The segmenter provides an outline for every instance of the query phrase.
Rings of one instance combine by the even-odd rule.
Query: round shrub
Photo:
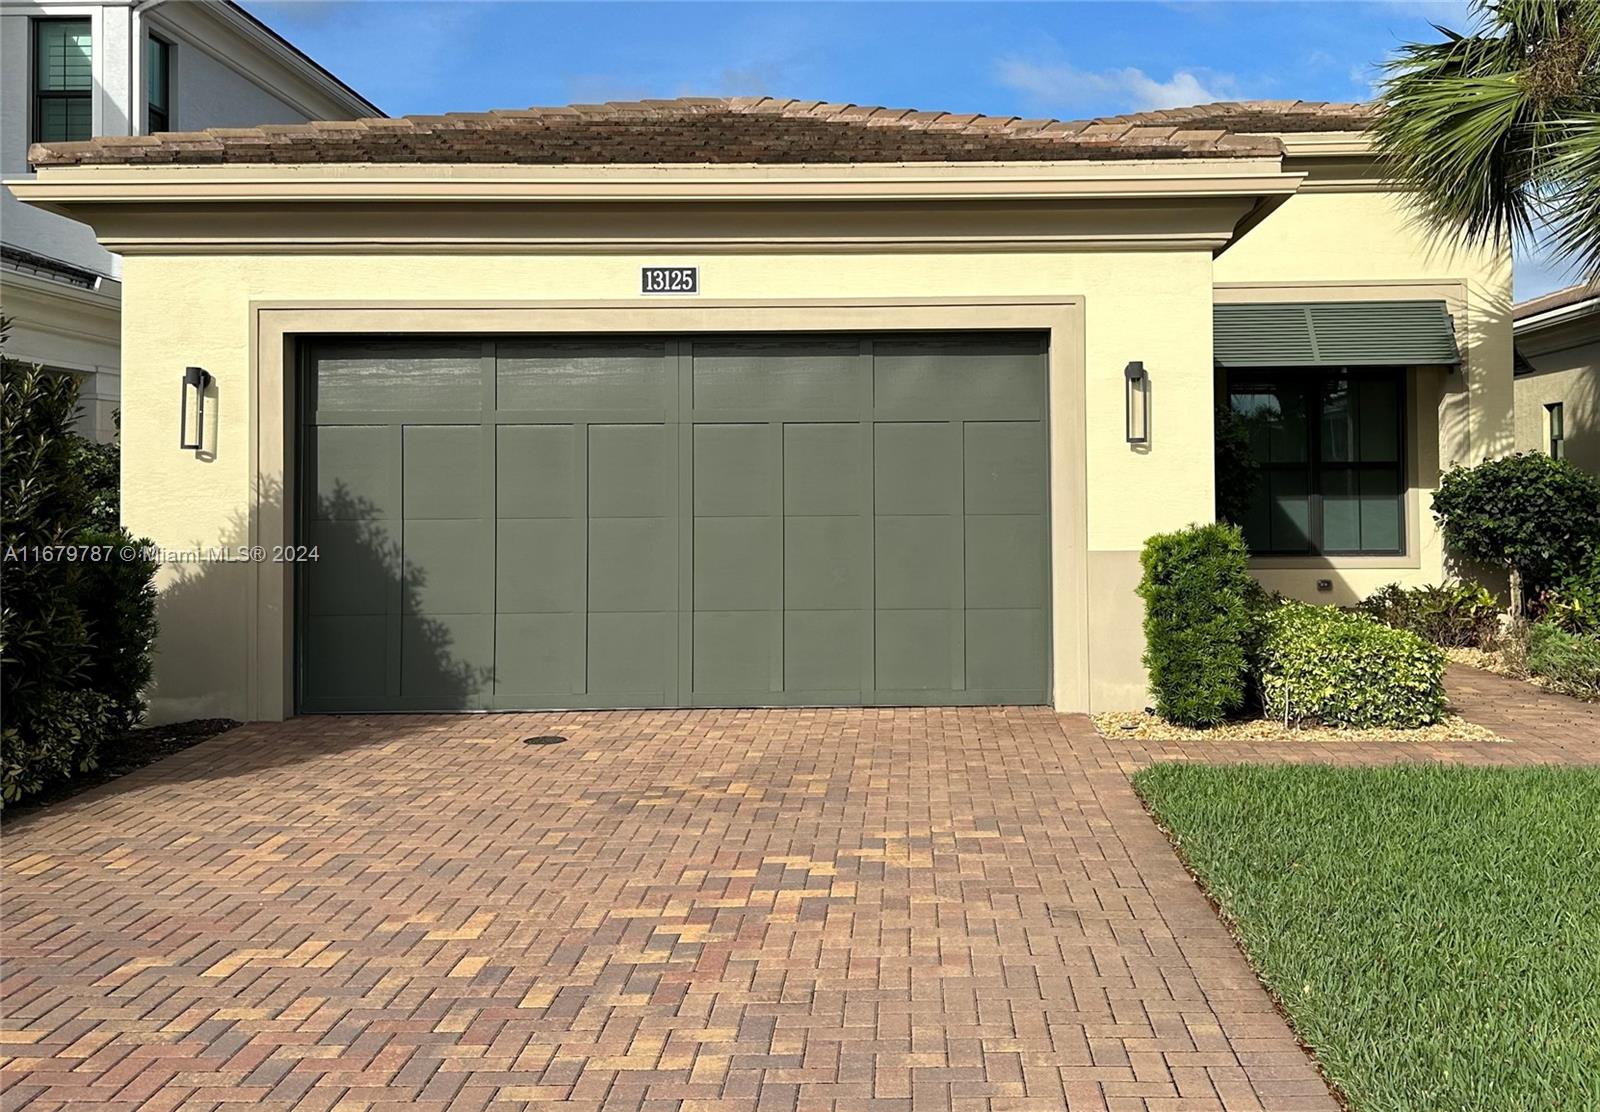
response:
[[[1465,468],[1456,467],[1445,474],[1433,499],[1433,510],[1448,546],[1460,556],[1520,574],[1522,588],[1530,592],[1555,584],[1584,566],[1600,546],[1600,481],[1567,462],[1536,453],[1523,453]]]
[[[1444,652],[1413,633],[1385,626],[1372,618],[1331,607],[1286,603],[1265,614],[1260,681],[1265,714],[1274,719],[1355,728],[1413,728],[1437,723],[1445,712]]]
[[[1143,577],[1137,592],[1145,603],[1146,666],[1159,715],[1187,727],[1219,724],[1245,703],[1248,673],[1246,649],[1251,618],[1246,600],[1255,585],[1247,573],[1247,551],[1238,527],[1213,523],[1148,538],[1142,554]]]

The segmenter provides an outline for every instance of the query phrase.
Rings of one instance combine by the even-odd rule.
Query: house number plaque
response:
[[[641,293],[646,294],[664,294],[693,295],[699,293],[698,266],[643,266],[641,270]]]

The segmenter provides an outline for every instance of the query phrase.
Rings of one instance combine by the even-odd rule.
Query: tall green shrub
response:
[[[142,711],[141,691],[150,678],[150,653],[155,633],[154,563],[143,558],[123,559],[126,548],[139,546],[115,521],[115,453],[85,449],[70,430],[77,406],[79,386],[74,379],[5,357],[0,349],[0,553],[5,560],[0,582],[0,801],[14,801],[95,765],[106,741],[137,721]],[[98,547],[99,559],[88,559],[87,546]],[[0,320],[0,344],[8,330]]]
[[[114,731],[125,731],[138,723],[145,711],[142,693],[152,677],[152,652],[157,631],[155,578],[157,564],[143,554],[150,542],[137,539],[120,526],[111,531],[87,530],[78,536],[78,545],[109,553],[108,558],[86,562],[79,568],[79,601],[90,633],[86,677],[93,689],[108,698]],[[133,559],[123,559],[122,552],[135,552]]]
[[[7,359],[0,370],[0,536],[5,564],[0,588],[0,796],[12,801],[74,771],[92,768],[109,724],[109,700],[87,684],[89,633],[78,600],[80,564],[52,556],[75,541],[87,518],[87,494],[73,467],[70,427],[77,406],[78,384],[73,378]]]
[[[1455,468],[1444,475],[1432,503],[1446,543],[1458,556],[1506,570],[1512,576],[1512,611],[1521,616],[1523,595],[1560,582],[1567,575],[1582,568],[1600,546],[1600,481],[1562,460],[1555,460],[1538,453],[1525,453],[1494,460],[1469,468]]]
[[[1247,689],[1247,647],[1250,623],[1248,600],[1254,585],[1247,572],[1247,551],[1238,527],[1214,523],[1149,537],[1142,553],[1143,578],[1137,592],[1145,603],[1146,666],[1159,715],[1174,722],[1191,726],[1215,725],[1243,706]]]

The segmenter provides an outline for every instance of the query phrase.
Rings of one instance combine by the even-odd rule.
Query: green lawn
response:
[[[1147,768],[1134,778],[1138,789],[1237,930],[1247,952],[1329,1074],[1359,1111],[1600,1110],[1600,769],[1468,769],[1427,765],[1345,770],[1321,766],[1206,766],[1167,763]]]

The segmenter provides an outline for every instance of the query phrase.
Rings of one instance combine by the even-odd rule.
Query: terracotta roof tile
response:
[[[1589,300],[1600,299],[1600,281],[1579,283],[1544,295],[1517,303],[1512,308],[1513,320],[1523,320],[1547,312],[1576,305]]]
[[[1279,155],[1282,146],[1272,137],[1241,135],[1245,129],[1220,119],[1257,123],[1270,117],[1339,122],[1348,107],[1279,102],[1204,106],[1088,121],[1065,121],[910,110],[819,101],[745,97],[638,101],[254,127],[34,145],[29,159],[39,166],[162,163],[481,163],[533,165],[747,163],[783,164],[1156,159]]]
[[[1297,101],[1293,100],[1257,100],[1234,102],[1221,102],[1099,118],[1095,123],[1122,123],[1138,125],[1161,124],[1200,130],[1222,129],[1237,134],[1288,133],[1344,131],[1362,131],[1372,122],[1376,111],[1373,105],[1360,103]]]

